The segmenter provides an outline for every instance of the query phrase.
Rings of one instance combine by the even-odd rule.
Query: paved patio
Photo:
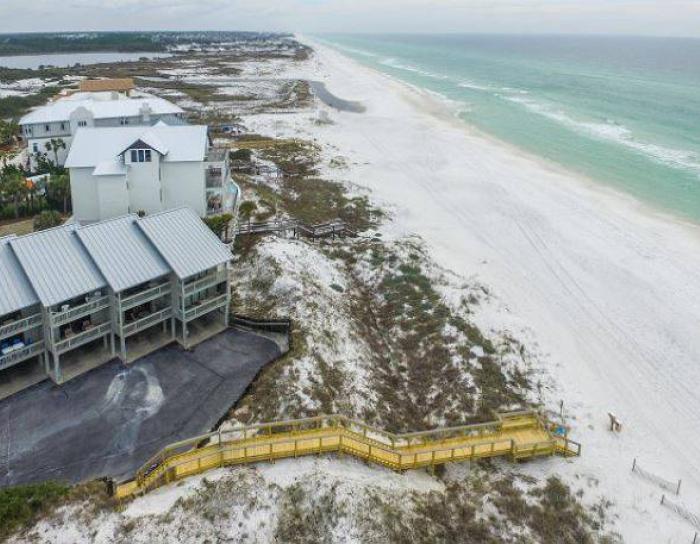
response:
[[[175,343],[150,354],[127,368],[116,359],[61,386],[44,382],[0,402],[0,487],[49,479],[74,483],[102,477],[118,478],[130,475],[153,454],[169,443],[209,431],[241,396],[262,367],[282,354],[281,348],[271,339],[250,332],[228,329],[187,352]]]

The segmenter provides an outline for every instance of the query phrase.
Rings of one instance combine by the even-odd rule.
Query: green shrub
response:
[[[63,221],[61,214],[54,210],[45,210],[33,218],[33,225],[34,231],[39,231],[44,230],[61,225]]]
[[[43,483],[26,485],[8,488],[0,489],[0,538],[5,537],[21,527],[30,525],[43,513],[55,506],[68,495],[70,487],[56,482],[45,482]]]

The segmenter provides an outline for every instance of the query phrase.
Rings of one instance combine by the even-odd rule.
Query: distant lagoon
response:
[[[170,56],[172,54],[165,52],[91,52],[89,53],[73,53],[51,54],[6,56],[0,56],[0,66],[4,67],[24,69],[36,69],[42,66],[67,67],[72,66],[78,63],[83,65],[118,62],[131,61],[137,60],[143,57],[152,58],[158,58]]]

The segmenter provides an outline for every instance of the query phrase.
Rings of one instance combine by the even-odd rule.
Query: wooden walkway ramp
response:
[[[230,431],[210,433],[170,445],[148,461],[136,474],[133,480],[114,485],[114,495],[120,499],[147,492],[165,484],[218,467],[332,452],[345,453],[398,471],[460,461],[502,456],[515,460],[551,455],[580,456],[581,445],[563,436],[554,434],[547,423],[534,411],[501,413],[495,422],[397,435],[376,429],[357,421],[340,416],[327,416],[242,427]]]
[[[301,222],[293,220],[279,220],[281,221],[257,222],[244,222],[239,224],[236,230],[236,236],[274,233],[279,234],[291,235],[293,237],[305,237],[314,240],[326,238],[345,237],[357,237],[358,233],[342,221],[338,220],[328,222],[314,225],[307,225]]]

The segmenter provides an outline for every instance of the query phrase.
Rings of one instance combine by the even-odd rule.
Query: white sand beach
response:
[[[670,480],[682,479],[682,493],[675,500],[700,515],[700,228],[657,213],[632,199],[485,137],[455,118],[448,106],[437,98],[363,66],[324,45],[302,37],[317,53],[299,75],[326,83],[328,91],[345,100],[361,102],[367,109],[363,114],[328,110],[333,125],[316,125],[310,120],[282,120],[280,131],[292,131],[334,145],[351,166],[341,176],[371,191],[374,199],[394,214],[384,236],[418,234],[426,241],[441,266],[486,285],[497,301],[476,317],[479,322],[494,329],[508,330],[532,349],[554,385],[545,395],[553,409],[562,398],[573,425],[572,436],[583,444],[583,457],[572,461],[556,459],[525,465],[537,477],[562,472],[572,483],[615,502],[616,528],[628,542],[692,542],[694,527],[658,502],[665,491],[630,471],[634,457],[646,469]],[[608,412],[614,412],[623,423],[622,433],[608,431]]]

